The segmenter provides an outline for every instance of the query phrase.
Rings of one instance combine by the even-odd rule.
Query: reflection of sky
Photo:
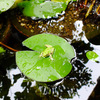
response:
[[[83,86],[78,90],[77,91],[79,95],[80,96],[76,95],[72,98],[74,99],[60,99],[63,100],[87,100],[87,99],[91,93],[93,89],[96,85],[95,83],[95,85],[85,86]],[[97,63],[93,61],[90,60],[85,64],[86,66],[87,67],[93,71],[92,73],[91,71],[92,75],[91,73],[92,77],[91,75],[91,80],[96,83],[97,81],[97,79],[100,75],[100,63]],[[12,86],[10,87],[8,95],[9,96],[11,97],[11,100],[15,100],[14,96],[16,95],[13,93],[20,92],[24,91],[24,88],[21,87],[21,85],[23,82],[24,78],[19,78],[16,83]],[[21,73],[19,69],[18,70],[18,66],[16,69],[12,69],[9,71],[7,76],[12,80],[12,84],[13,82],[13,75],[16,75]],[[97,51],[97,52],[99,55],[100,57],[100,52],[99,47],[97,50],[97,47],[91,44],[91,48],[92,47],[96,48],[93,50]],[[35,83],[35,80],[32,84],[32,86],[33,86],[37,85]]]
[[[83,25],[84,27],[83,22],[82,20],[77,20],[74,24],[75,30],[72,30],[73,38],[73,40],[79,41],[83,41],[82,40],[86,43],[88,43],[89,42],[85,36],[85,31],[83,29]]]
[[[26,79],[22,78],[19,78],[15,84],[14,82],[14,85],[10,87],[8,95],[11,99],[11,100],[15,100],[15,98],[14,97],[16,92],[23,92],[24,88],[21,87],[21,84],[24,82],[22,81]],[[13,79],[13,75],[16,75],[21,73],[19,69],[18,70],[18,66],[16,69],[13,69],[8,72],[7,76],[11,79],[11,80],[12,85],[14,80]],[[35,86],[35,82],[36,81],[32,82],[32,85],[30,86]]]
[[[88,86],[83,86],[78,90],[77,91],[79,95],[80,96],[76,95],[72,98],[74,99],[63,99],[66,100],[87,100],[93,89],[96,85],[97,84],[93,85],[91,84],[90,86],[86,85]],[[100,75],[100,57],[99,58],[99,63],[97,63],[93,61],[90,60],[84,65],[93,71],[91,73],[92,77],[91,75],[91,80],[96,83],[97,83],[97,79]],[[23,92],[24,90],[24,89],[21,85],[23,82],[24,78],[19,78],[15,84],[10,87],[8,95],[11,99],[11,100],[15,100],[15,99],[14,97],[16,92]],[[80,21],[76,21],[74,25],[75,25],[76,30],[73,30],[73,35],[77,37],[73,37],[76,39],[79,39],[81,37],[84,42],[86,43],[90,42],[86,39],[83,29],[82,31],[83,23],[80,19]],[[19,69],[18,70],[18,66],[16,69],[12,69],[8,71],[7,75],[10,80],[11,78],[11,80],[12,85],[14,81],[13,76],[13,75],[17,75],[21,73]],[[98,46],[91,44],[90,46],[94,48],[93,52],[94,51],[100,56],[100,46]],[[31,86],[35,86],[36,85],[35,81],[33,81]],[[78,36],[83,32],[83,36],[78,37]],[[65,90],[66,90],[66,86],[65,88],[62,84],[63,88],[62,93],[64,89]],[[0,99],[0,100],[4,100],[5,99]]]
[[[82,86],[78,91],[78,93],[80,96],[77,95],[72,98],[74,99],[68,99],[69,100],[87,100],[87,99],[91,93],[96,84],[94,85],[86,86]],[[98,82],[96,81],[97,79],[100,75],[100,63],[96,63],[92,61],[89,60],[86,64],[87,68],[88,66],[90,70],[91,69],[93,72],[92,71],[92,76],[91,77],[94,82]],[[25,89],[21,87],[22,81],[23,83],[24,78],[19,78],[16,83],[12,86],[10,87],[8,95],[9,96],[11,97],[11,100],[15,100],[14,96],[16,95],[13,93],[20,92],[21,92]],[[12,81],[13,84],[13,75],[16,75],[21,73],[19,69],[17,68],[15,69],[13,69],[8,72],[8,75],[9,77]],[[35,80],[32,84],[32,86],[33,86],[37,85],[35,83]],[[64,99],[64,100],[68,100],[66,99]],[[2,98],[1,100],[3,100]]]
[[[78,89],[78,94],[81,96],[77,96],[77,94],[74,98],[73,96],[73,99],[67,99],[70,100],[87,100],[89,96],[93,90],[96,84],[95,85],[85,86],[83,86],[79,91]],[[95,83],[97,83],[97,79],[100,75],[100,63],[96,63],[92,61],[88,61],[86,65],[87,66],[88,66],[90,70],[91,68],[92,72],[93,70],[91,78]]]
[[[78,41],[80,41],[80,38],[82,40],[84,33],[83,28],[82,30],[83,26],[83,21],[81,20],[77,20],[74,24],[76,30],[72,30],[73,38],[74,39]],[[82,33],[83,33],[83,35],[79,35]]]
[[[14,100],[14,93],[18,92],[18,91],[22,92],[23,90],[21,86],[21,82],[22,83],[24,78],[19,78],[21,79],[18,79],[16,83],[12,86],[10,87],[8,95],[9,96],[11,97],[11,100]],[[21,73],[19,69],[17,68],[15,69],[10,70],[10,72],[8,72],[8,76],[11,80],[12,85],[14,80],[13,79],[13,75],[17,75],[17,74]]]
[[[93,61],[90,60],[85,64],[86,66],[87,67],[93,71],[92,74],[91,78],[93,82],[97,83],[97,80],[100,75],[100,48],[99,44],[98,46],[91,44],[90,46],[94,48],[94,50],[93,51],[97,53],[99,56],[99,60],[98,58],[99,63],[97,63]],[[81,86],[83,87],[79,89],[78,92],[78,93],[80,96],[77,95],[72,98],[74,99],[67,99],[70,100],[87,100],[89,96],[93,90],[96,84],[95,85],[85,86]],[[82,31],[83,25],[83,23],[80,19],[78,22],[77,20],[74,24],[76,30],[71,32],[73,33],[74,36],[74,39],[78,39],[77,40],[81,38],[81,40],[82,40],[86,43],[88,43],[89,42],[85,36],[83,29]],[[78,35],[82,33],[83,31],[83,36],[82,37]]]
[[[80,96],[76,95],[71,99],[63,99],[66,100],[87,100],[89,96],[93,90],[96,85],[97,84],[93,85],[87,86],[89,85],[85,86],[83,86],[78,90],[77,91],[79,95]],[[92,77],[91,75],[91,80],[96,83],[97,83],[97,79],[100,75],[100,64],[90,60],[84,65],[93,71],[91,73]],[[89,43],[89,42],[85,36],[85,34],[83,30],[82,31],[83,23],[82,21],[78,21],[74,23],[76,30],[73,31],[73,35],[76,36],[73,38],[78,39],[81,37],[82,39],[82,41],[83,39],[85,43]],[[22,81],[23,83],[24,78],[19,78],[16,83],[12,86],[10,88],[8,95],[9,96],[11,97],[11,100],[15,100],[14,99],[15,94],[13,93],[25,91],[23,90],[25,89],[21,87]],[[13,75],[16,75],[21,73],[17,67],[16,69],[14,69],[10,70],[8,77],[9,75],[9,77],[12,81],[13,84]],[[93,52],[94,51],[100,56],[100,50],[100,46],[98,46],[91,44],[90,46],[94,48]],[[32,86],[33,86],[37,85],[35,83],[35,80],[32,84]],[[83,35],[81,36],[80,36],[78,35],[82,33],[83,31]],[[99,62],[100,62],[100,57],[99,57],[98,61],[99,59]],[[61,100],[63,100],[62,98]]]

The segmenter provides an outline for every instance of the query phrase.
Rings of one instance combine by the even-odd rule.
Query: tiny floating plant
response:
[[[86,57],[90,60],[94,61],[98,61],[97,58],[98,60],[99,56],[96,52],[92,51],[89,51],[86,53]]]
[[[20,51],[16,52],[16,62],[19,68],[22,72],[24,75],[33,80],[35,80],[41,82],[50,82],[58,80],[63,78],[67,76],[70,72],[72,68],[72,66],[70,62],[73,57],[75,57],[75,52],[72,46],[64,39],[58,36],[51,34],[44,33],[42,34],[35,35],[31,37],[30,37],[22,42],[23,45],[31,49],[31,52],[30,50],[24,51]]]
[[[5,48],[0,47],[0,53],[5,53],[7,51],[3,49]]]

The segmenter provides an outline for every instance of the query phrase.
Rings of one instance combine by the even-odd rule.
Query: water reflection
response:
[[[8,70],[11,70],[9,69],[16,67],[14,66],[13,65],[14,60],[11,54],[10,56],[8,52],[7,54],[3,55],[4,54],[0,54],[0,98],[2,98],[4,100],[5,99],[9,100],[11,98],[8,96],[7,95],[9,91],[9,89],[11,85],[11,81],[7,75],[6,75]],[[2,61],[3,59],[3,63]],[[9,58],[10,58],[10,59],[9,60]]]
[[[79,91],[81,88],[85,86],[88,87],[92,85],[94,85],[94,81],[92,78],[93,70],[91,70],[87,64],[88,63],[91,64],[91,62],[89,63],[88,59],[86,58],[85,54],[88,50],[92,50],[95,49],[91,45],[90,43],[86,44],[84,42],[80,42],[82,43],[73,44],[74,48],[76,48],[77,55],[77,59],[72,60],[72,62],[73,68],[71,72],[68,76],[63,79],[63,81],[56,86],[53,86],[53,84],[40,83],[33,81],[33,82],[29,80],[23,75],[22,74],[19,70],[15,63],[15,58],[13,54],[7,53],[5,55],[1,55],[0,59],[0,68],[1,66],[0,75],[0,98],[3,100],[5,99],[10,100],[36,100],[34,99],[42,100],[40,99],[46,100],[53,99],[51,100],[67,99],[71,99],[75,100],[74,97],[77,96],[81,95]],[[78,48],[77,46],[78,44]],[[99,77],[99,74],[98,75]]]
[[[83,40],[84,41],[82,41],[72,44],[76,51],[76,57],[78,58],[74,58],[71,62],[73,67],[71,73],[61,81],[60,80],[58,85],[54,83],[41,83],[29,80],[22,74],[16,65],[15,60],[14,54],[11,52],[10,52],[7,50],[6,54],[0,54],[0,99],[3,100],[36,100],[42,100],[40,99],[47,100],[51,99],[54,100],[64,99],[79,100],[85,100],[90,94],[91,93],[97,78],[100,76],[99,72],[100,68],[100,60],[99,58],[98,62],[94,62],[87,59],[86,54],[87,51],[95,51],[100,57],[100,47],[98,44],[97,46],[90,43],[83,34],[82,36]],[[80,30],[77,30],[73,32],[75,33],[77,31],[79,32],[79,35],[82,31],[84,33],[81,28],[81,32]],[[84,91],[86,95],[87,93],[87,97],[84,96]],[[85,91],[85,88],[89,90],[88,94],[86,89]],[[82,25],[82,23],[80,20],[79,23],[80,21]],[[83,25],[80,26],[83,27]]]

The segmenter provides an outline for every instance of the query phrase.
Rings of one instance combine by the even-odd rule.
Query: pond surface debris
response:
[[[86,37],[89,39],[93,38],[94,37],[100,33],[98,33],[100,30],[100,24],[99,17],[94,10],[90,12],[88,16],[86,17],[88,18],[85,18],[86,12],[87,12],[89,8],[89,4],[85,5],[80,3],[81,4],[74,2],[73,3],[69,3],[68,7],[66,9],[65,13],[61,15],[58,16],[58,18],[54,17],[56,18],[47,19],[43,20],[45,19],[38,19],[32,20],[31,18],[23,16],[21,12],[18,12],[15,18],[15,12],[13,17],[14,17],[12,22],[13,22],[14,26],[22,33],[27,36],[31,36],[33,35],[47,32],[48,33],[52,33],[60,36],[73,42],[78,41],[80,41],[84,33],[85,33]],[[82,21],[83,24],[82,31],[79,35],[78,33],[79,38],[78,39],[76,35],[76,38],[73,37],[75,37],[73,33],[73,31],[74,31],[78,30],[76,29],[74,23],[76,23],[76,21]],[[97,0],[95,3],[96,7],[93,9],[96,9],[98,5],[99,2]],[[14,21],[17,20],[17,25]],[[26,29],[28,33],[25,32]],[[97,30],[96,34],[94,31],[96,31]],[[80,28],[80,27],[81,26],[77,27]],[[21,28],[18,27],[20,26]]]

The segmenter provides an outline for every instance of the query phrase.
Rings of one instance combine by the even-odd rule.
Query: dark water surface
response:
[[[100,58],[100,47],[98,44],[97,46],[92,44],[85,40],[79,43],[72,44],[75,49],[77,53],[76,56],[77,58],[72,60],[72,64],[73,66],[71,73],[65,78],[60,82],[52,83],[44,84],[46,83],[39,83],[35,81],[31,81],[26,78],[20,71],[17,66],[16,66],[14,53],[7,50],[7,53],[5,54],[1,54],[0,57],[0,100],[60,100],[58,99],[64,100],[68,100],[66,99],[73,100],[87,100],[87,99],[91,93],[97,82],[96,80],[100,75],[100,59],[99,57],[98,62],[91,61],[87,59],[86,54],[87,51],[92,50],[96,52],[99,56]]]

